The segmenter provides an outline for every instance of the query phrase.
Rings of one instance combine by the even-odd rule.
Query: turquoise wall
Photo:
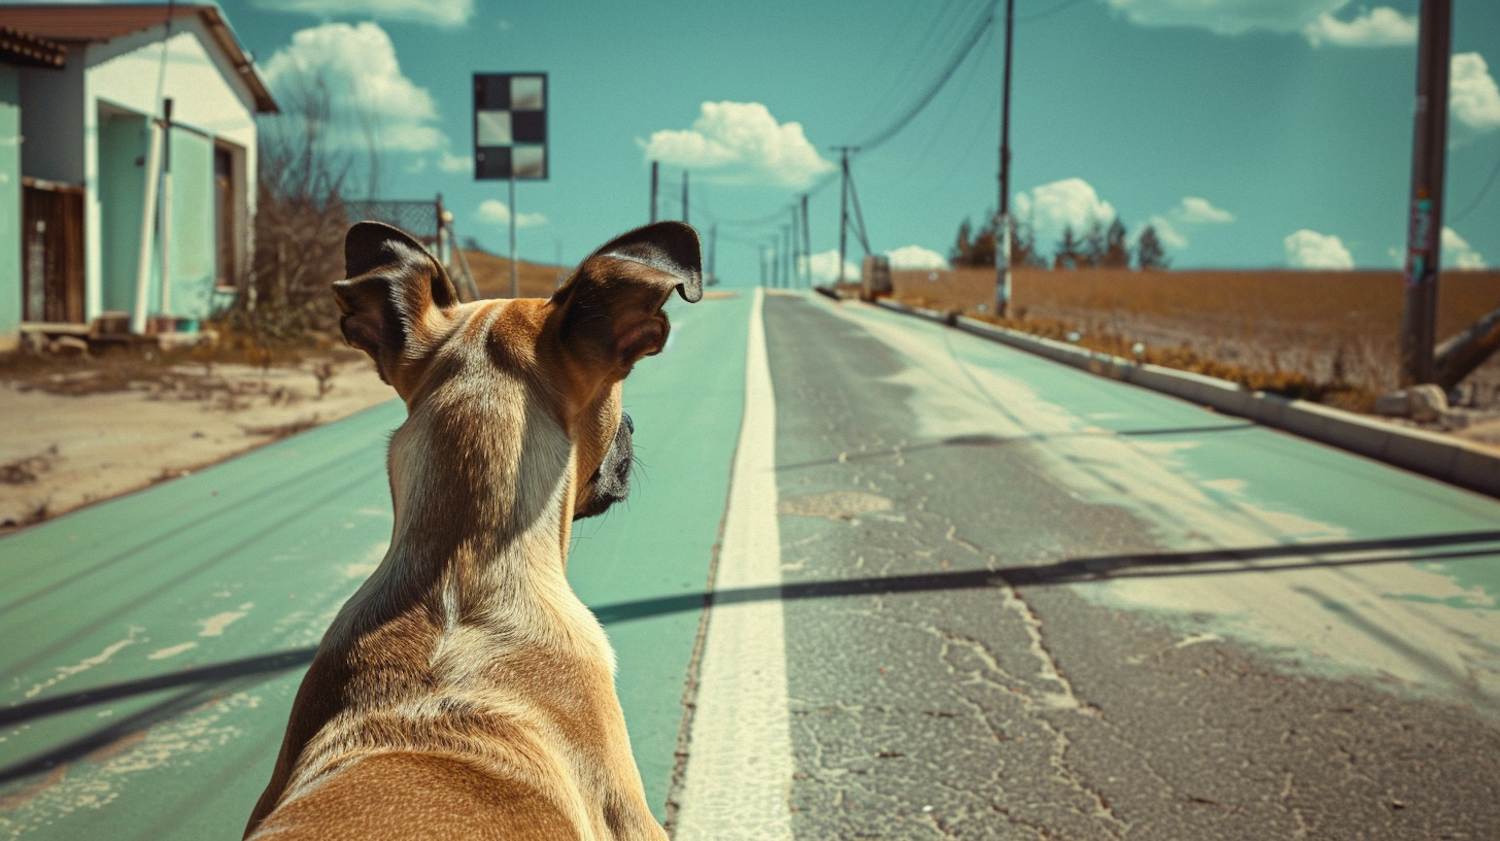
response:
[[[19,76],[13,67],[0,64],[0,350],[12,348],[18,342],[22,300],[21,259],[22,196],[21,191]]]
[[[173,130],[171,160],[173,184],[172,206],[170,210],[171,240],[171,266],[170,315],[205,318],[212,314],[216,267],[216,242],[214,194],[213,146],[211,138],[184,130]]]
[[[146,175],[144,163],[136,163],[147,155],[149,138],[145,135],[146,119],[139,115],[101,114],[98,125],[100,227],[101,249],[101,304],[104,311],[132,312],[134,307]]]

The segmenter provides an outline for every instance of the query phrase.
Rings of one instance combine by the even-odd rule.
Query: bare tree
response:
[[[350,222],[344,209],[352,181],[363,171],[368,180],[366,189],[373,192],[378,186],[378,125],[369,114],[334,111],[335,97],[322,77],[298,76],[281,85],[278,94],[284,113],[260,120],[255,246],[243,293],[222,317],[234,328],[262,347],[305,341],[308,331],[332,331],[337,325],[337,315],[327,284],[343,275],[342,240]],[[353,119],[364,146],[363,155],[347,150],[345,121]]]

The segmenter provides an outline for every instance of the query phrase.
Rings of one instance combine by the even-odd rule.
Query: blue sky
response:
[[[982,0],[689,2],[417,0],[223,0],[225,14],[275,88],[299,72],[323,74],[332,88],[377,116],[382,141],[381,190],[387,198],[427,198],[440,191],[455,213],[458,232],[502,253],[506,246],[506,184],[472,180],[470,77],[478,72],[544,71],[550,74],[551,180],[517,185],[520,254],[530,260],[575,262],[607,238],[647,220],[649,155],[662,159],[662,216],[678,219],[681,172],[691,171],[690,220],[704,231],[718,221],[718,271],[730,285],[759,279],[758,244],[770,242],[786,216],[764,223],[838,164],[831,146],[867,143],[921,100],[990,6]],[[1050,250],[1064,221],[1117,214],[1132,231],[1151,221],[1163,232],[1174,267],[1398,267],[1410,178],[1417,0],[1016,0],[1012,192]],[[873,250],[920,262],[925,251],[946,256],[963,218],[980,219],[995,208],[1002,37],[988,29],[939,94],[896,137],[854,157],[853,169]],[[1448,160],[1448,266],[1500,266],[1500,182],[1473,205],[1500,159],[1500,2],[1457,0],[1453,38],[1454,96]],[[835,180],[812,195],[810,223],[816,268],[832,271],[840,193]]]

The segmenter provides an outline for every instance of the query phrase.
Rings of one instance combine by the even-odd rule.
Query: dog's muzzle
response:
[[[615,436],[598,469],[591,478],[592,490],[590,497],[579,505],[575,512],[575,520],[602,514],[612,505],[626,498],[630,492],[629,475],[633,462],[632,435],[634,428],[633,422],[628,414],[622,412],[621,419]]]

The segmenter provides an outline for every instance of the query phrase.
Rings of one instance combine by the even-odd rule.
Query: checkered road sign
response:
[[[548,178],[547,122],[547,73],[514,73],[510,74],[474,74],[474,122],[475,176],[477,180],[544,180]]]

